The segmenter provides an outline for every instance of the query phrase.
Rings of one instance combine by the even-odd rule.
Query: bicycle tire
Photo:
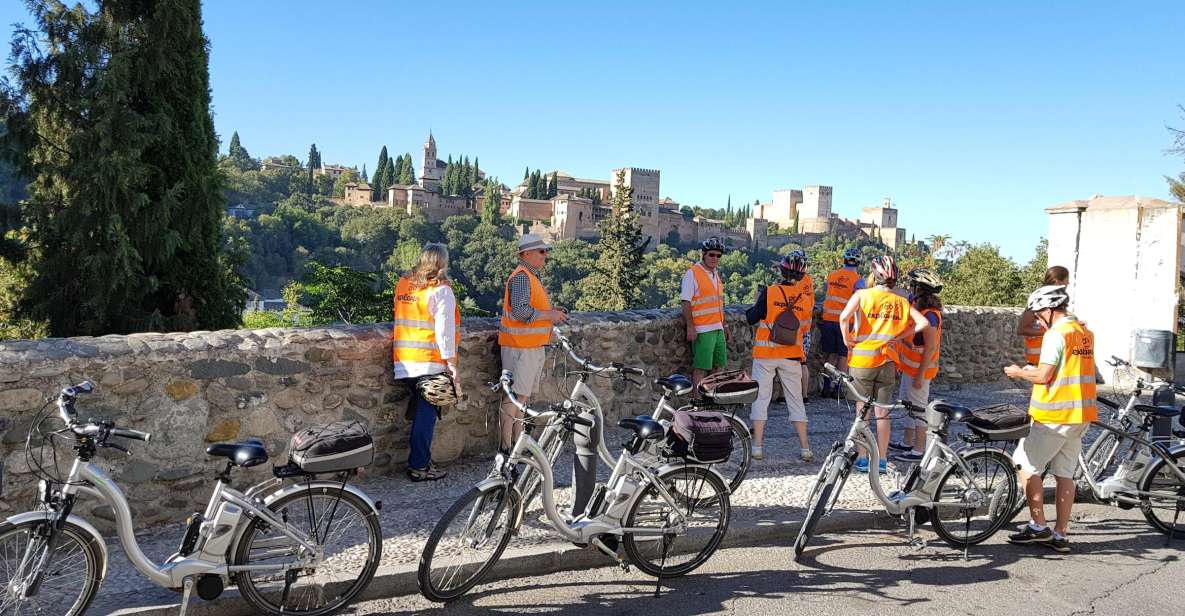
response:
[[[740,419],[729,413],[727,417],[735,440],[737,444],[734,449],[739,449],[741,453],[738,467],[731,477],[725,476],[730,493],[735,493],[743,482],[752,463],[752,437],[747,425]]]
[[[448,509],[435,526],[422,552],[418,567],[417,581],[421,594],[433,602],[447,602],[463,595],[481,581],[501,556],[512,535],[514,522],[520,502],[517,492],[505,483],[483,490],[475,487],[464,494]],[[437,557],[436,551],[452,520],[472,503],[483,509],[488,504],[494,504],[494,510],[486,527],[493,526],[502,515],[507,516],[498,532],[493,552],[473,573],[458,585],[447,589],[442,588],[432,580],[432,566]],[[478,512],[474,511],[466,525],[472,524]]]
[[[1088,448],[1084,457],[1086,467],[1090,473],[1097,481],[1108,477],[1115,471],[1112,467],[1118,450],[1122,445],[1123,438],[1111,431],[1104,431]],[[1092,494],[1089,482],[1085,480],[1085,473],[1082,467],[1078,465],[1073,476],[1078,493]]]
[[[794,560],[797,562],[813,534],[816,526],[832,498],[836,480],[838,476],[836,464],[840,463],[843,455],[841,451],[833,451],[825,461],[809,497],[807,503],[806,515],[801,525],[794,544]]]
[[[1168,461],[1156,455],[1155,460],[1149,465],[1139,483],[1140,499],[1140,508],[1149,524],[1158,531],[1172,538],[1185,538],[1185,486],[1167,466]],[[1156,514],[1157,508],[1153,506],[1152,498],[1146,493],[1160,492],[1163,496],[1157,499],[1157,502],[1175,499],[1175,506],[1170,510],[1164,510],[1168,520],[1161,520]],[[1185,451],[1179,451],[1169,456],[1173,464],[1179,468],[1185,469]]]
[[[40,599],[63,601],[67,607],[64,612],[51,606],[49,610],[38,608],[29,613],[62,614],[66,616],[76,616],[85,613],[95,597],[102,582],[106,566],[102,550],[92,535],[72,522],[66,521],[62,526],[51,564],[58,563],[75,548],[81,553],[85,563],[78,597],[71,602],[64,588],[74,588],[77,582],[65,579],[55,580],[52,572],[46,574],[39,593],[33,597],[25,598],[15,596],[12,589],[13,579],[3,577],[20,568],[16,566],[7,566],[8,549],[0,549],[4,557],[1,579],[3,592],[0,596],[0,614],[27,613],[19,605],[28,603],[35,607],[41,604]],[[13,540],[27,549],[31,544],[30,540],[47,522],[43,520],[31,520],[17,524],[0,523],[0,548],[4,548],[8,541]],[[18,549],[13,552],[17,558],[18,563],[23,561],[24,553]],[[39,551],[44,547],[44,542],[36,544]],[[24,540],[19,535],[27,535]]]
[[[236,583],[243,598],[258,611],[275,615],[300,614],[308,616],[325,616],[345,608],[370,584],[382,558],[382,534],[377,512],[367,501],[355,494],[335,486],[319,485],[296,491],[271,503],[268,509],[281,515],[291,526],[295,526],[319,543],[323,540],[344,538],[343,529],[352,515],[364,530],[367,555],[357,576],[335,597],[325,604],[307,609],[295,609],[287,604],[291,596],[291,582],[284,580],[278,603],[275,598],[261,591],[260,585],[249,570],[239,571],[236,575]],[[283,534],[270,534],[270,523],[257,516],[243,531],[235,551],[234,565],[249,565],[255,538],[262,538],[265,558],[272,558],[279,542],[290,540]],[[330,564],[332,557],[327,553],[321,567],[310,574],[302,569],[308,578],[315,578],[310,594],[317,597],[323,596],[325,588],[341,589],[343,581]],[[343,563],[354,562],[346,553],[363,543],[353,543],[361,537],[355,536],[345,540],[347,544],[340,553]],[[303,529],[293,517],[303,513],[316,522]],[[315,500],[324,500],[323,506],[318,509]],[[323,520],[327,526],[323,529],[319,528]],[[331,528],[340,532],[331,535]],[[289,515],[288,505],[293,507]],[[334,529],[334,523],[342,524]]]
[[[1017,491],[1017,477],[1009,456],[995,449],[978,449],[963,456],[965,462],[976,474],[982,467],[988,484],[985,491],[988,522],[972,535],[967,527],[970,523],[967,508],[956,508],[943,505],[945,495],[959,493],[958,499],[962,501],[962,491],[957,487],[952,487],[948,493],[948,484],[953,480],[962,480],[962,470],[957,464],[950,467],[939,482],[934,497],[935,504],[930,511],[930,523],[935,533],[949,545],[956,548],[962,548],[980,543],[991,537],[1011,519]],[[943,513],[954,508],[959,514],[947,520]],[[963,537],[956,536],[951,530],[961,528],[969,534]],[[1002,485],[991,483],[1000,480]]]
[[[701,466],[687,465],[669,469],[657,477],[672,496],[683,501],[686,511],[681,512],[690,525],[698,508],[715,506],[718,510],[716,514],[702,517],[706,525],[714,524],[714,528],[706,528],[711,534],[704,546],[698,549],[690,559],[678,564],[670,564],[668,558],[688,553],[677,549],[672,551],[666,535],[656,538],[639,538],[633,533],[624,533],[622,544],[629,561],[642,572],[661,579],[676,577],[687,574],[702,565],[717,550],[727,531],[731,517],[731,505],[724,482],[714,473]],[[640,516],[655,518],[653,511],[643,512],[642,507],[648,504],[647,497],[655,499],[663,526],[667,524],[669,514],[663,512],[667,504],[652,486],[647,486],[634,500],[624,520],[624,527],[642,527]],[[643,554],[641,544],[659,542],[660,562],[656,567],[651,556]],[[690,482],[690,490],[683,490],[674,482],[680,477]],[[683,535],[676,535],[672,541],[685,541],[684,535],[688,535],[692,532],[689,527]],[[700,490],[707,486],[715,495],[702,496]]]

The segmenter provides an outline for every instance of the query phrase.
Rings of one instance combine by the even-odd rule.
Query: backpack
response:
[[[800,322],[781,285],[776,285],[778,289],[782,294],[787,306],[778,316],[773,323],[771,334],[771,341],[776,344],[785,345],[798,345],[798,331],[800,327]]]

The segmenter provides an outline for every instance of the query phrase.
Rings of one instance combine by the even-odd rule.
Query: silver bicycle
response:
[[[497,561],[523,521],[524,503],[520,490],[534,474],[540,476],[544,512],[552,527],[566,540],[583,545],[591,545],[626,568],[630,564],[659,579],[683,575],[702,565],[716,551],[728,528],[731,513],[727,485],[717,472],[704,465],[671,460],[654,469],[637,457],[648,441],[665,438],[663,426],[648,418],[625,418],[618,425],[633,432],[633,436],[615,463],[607,483],[599,486],[585,514],[568,521],[555,503],[552,459],[545,453],[570,436],[577,426],[593,429],[596,422],[582,416],[583,409],[569,400],[540,411],[523,404],[512,394],[513,375],[505,371],[493,389],[499,389],[523,412],[528,428],[522,432],[495,475],[480,482],[453,504],[436,524],[424,548],[418,567],[419,591],[431,601],[444,602],[460,597],[483,579]],[[538,440],[531,435],[531,427],[542,428]]]
[[[229,486],[231,469],[266,463],[268,454],[260,441],[210,445],[207,454],[228,459],[218,478],[204,513],[191,516],[178,551],[159,565],[148,560],[136,541],[131,511],[118,483],[92,461],[99,450],[108,449],[131,455],[115,438],[149,442],[151,434],[117,426],[106,420],[80,420],[74,405],[79,395],[90,393],[94,386],[85,382],[62,390],[57,399],[58,416],[66,427],[48,434],[45,447],[62,438],[73,440],[74,461],[67,476],[59,479],[34,460],[44,477],[39,483],[38,509],[7,518],[0,526],[0,589],[0,615],[28,613],[74,616],[86,612],[105,577],[108,558],[105,541],[92,524],[72,513],[79,497],[95,497],[113,508],[118,538],[131,564],[154,584],[183,592],[180,614],[184,615],[193,592],[206,601],[217,598],[227,584],[236,584],[244,598],[259,611],[272,614],[327,615],[342,609],[369,584],[380,561],[382,544],[377,504],[346,480],[351,473],[341,473],[340,480],[322,480],[292,464],[274,468],[275,477],[241,492]],[[39,422],[35,421],[25,448],[29,452]],[[284,487],[283,479],[296,481]]]
[[[988,539],[1008,521],[1019,488],[1009,455],[997,449],[985,448],[957,451],[945,443],[949,423],[964,419],[971,410],[936,400],[924,409],[903,401],[896,405],[881,405],[860,394],[854,387],[852,377],[837,370],[829,363],[823,368],[835,379],[843,384],[858,403],[856,415],[845,441],[835,443],[820,470],[808,501],[806,515],[794,545],[795,559],[800,557],[821,518],[832,510],[855,463],[859,447],[868,452],[869,480],[872,491],[890,515],[907,518],[910,542],[919,546],[925,543],[915,539],[916,526],[928,521],[937,535],[951,546],[963,549]],[[886,493],[878,472],[880,453],[870,426],[874,407],[903,410],[925,416],[928,431],[927,448],[916,469],[916,477],[907,483],[903,491]]]

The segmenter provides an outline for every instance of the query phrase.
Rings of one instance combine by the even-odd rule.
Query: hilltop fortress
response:
[[[631,203],[639,215],[643,234],[652,238],[651,248],[660,243],[689,246],[714,235],[733,248],[776,248],[792,242],[808,245],[828,234],[875,237],[894,250],[906,245],[906,230],[898,225],[898,210],[887,197],[880,206],[863,208],[857,220],[842,218],[832,210],[833,187],[811,184],[803,188],[776,190],[770,202],[756,204],[743,227],[728,226],[724,221],[693,214],[690,206],[661,195],[661,170],[629,167],[612,170],[606,180],[578,178],[559,170],[544,173],[545,178],[556,177],[556,196],[546,199],[529,199],[526,180],[513,188],[503,186],[500,210],[520,223],[520,231],[535,233],[553,241],[571,238],[594,242],[599,238],[598,223],[609,214],[616,175],[624,171],[624,185],[632,189]],[[394,184],[386,188],[386,200],[371,202],[372,188],[369,184],[347,184],[343,200],[346,205],[399,208],[410,214],[420,212],[430,221],[439,222],[452,215],[477,214],[484,198],[482,186],[475,186],[473,198],[441,194],[441,175],[447,163],[437,158],[437,145],[431,133],[424,144],[417,183],[409,185]]]

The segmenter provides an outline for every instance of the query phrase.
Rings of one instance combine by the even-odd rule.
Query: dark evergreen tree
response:
[[[546,198],[552,198],[558,196],[558,172],[553,171],[548,187]]]
[[[643,256],[648,240],[643,239],[638,213],[632,208],[632,188],[625,186],[624,171],[619,171],[616,178],[615,192],[611,200],[611,212],[600,224],[599,257],[592,272],[582,283],[583,294],[577,306],[580,310],[614,311],[626,310],[639,306],[641,284],[647,275]]]
[[[366,166],[367,165],[363,164],[360,177],[363,183],[364,182],[369,182]]]
[[[314,142],[310,147],[307,162],[307,181],[306,192],[312,192],[314,173],[320,166],[320,155]]]
[[[530,171],[529,166],[527,166],[524,171],[524,176],[523,181],[525,182],[529,180],[530,175]]]
[[[414,169],[410,153],[408,153],[403,156],[403,165],[398,170],[398,183],[404,185],[411,185],[415,183]]]
[[[383,177],[388,161],[388,153],[387,148],[384,144],[381,149],[379,156],[378,162],[375,168],[374,175],[374,180],[372,183],[372,201],[379,201],[380,197],[387,187],[382,184],[384,179]]]

